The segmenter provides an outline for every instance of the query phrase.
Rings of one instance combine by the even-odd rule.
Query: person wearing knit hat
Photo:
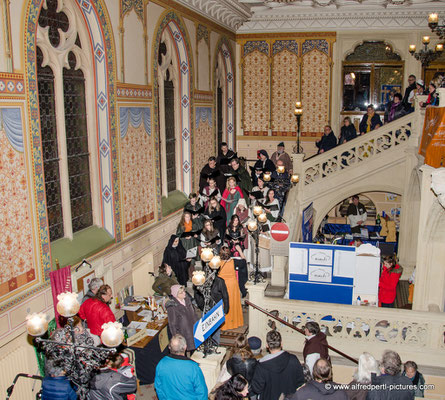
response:
[[[187,294],[183,285],[173,285],[171,288],[171,298],[166,302],[165,306],[167,310],[168,318],[168,324],[170,332],[172,336],[179,334],[185,338],[187,343],[187,351],[191,351],[195,350],[193,327],[195,323],[198,319],[196,315],[192,304],[190,298]]]
[[[260,338],[255,336],[253,336],[248,338],[248,343],[252,352],[256,358],[261,355],[262,347],[262,342]]]
[[[277,151],[274,152],[271,157],[270,160],[274,163],[275,167],[279,166],[277,164],[278,160],[282,161],[285,168],[289,175],[289,176],[292,175],[293,169],[293,165],[292,160],[288,153],[286,153],[284,149],[285,147],[284,142],[280,142],[277,146]]]
[[[416,94],[419,95],[424,95],[425,93],[425,85],[423,80],[419,79],[416,83]]]

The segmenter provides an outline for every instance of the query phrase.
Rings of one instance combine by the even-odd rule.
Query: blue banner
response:
[[[312,243],[313,239],[313,203],[311,203],[303,210],[302,215],[302,241],[308,243]]]
[[[194,340],[196,348],[197,348],[209,337],[218,329],[225,320],[225,316],[224,311],[223,302],[221,299],[211,310],[201,317],[199,321],[196,322],[194,326]]]

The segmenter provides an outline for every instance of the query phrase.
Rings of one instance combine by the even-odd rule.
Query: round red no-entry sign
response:
[[[276,223],[272,226],[271,230],[271,234],[273,239],[277,241],[283,241],[287,239],[289,235],[289,229],[286,223]]]

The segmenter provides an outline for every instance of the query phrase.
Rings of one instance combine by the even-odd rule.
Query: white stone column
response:
[[[421,183],[421,194],[420,213],[416,268],[416,274],[414,290],[413,310],[432,311],[443,311],[445,299],[445,195],[445,168],[437,169],[425,165],[421,167],[422,174]]]
[[[249,307],[249,336],[258,336],[262,341],[264,345],[266,336],[268,330],[267,321],[267,316],[263,313],[250,306]],[[264,294],[267,284],[268,283],[258,283],[255,285],[250,282],[245,286],[248,290],[249,294],[249,301],[254,304],[262,308],[265,308],[265,299]]]

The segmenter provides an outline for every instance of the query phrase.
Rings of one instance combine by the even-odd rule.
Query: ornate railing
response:
[[[308,321],[317,321],[327,336],[329,344],[355,358],[366,350],[378,358],[385,349],[392,349],[400,353],[403,360],[415,359],[418,364],[436,366],[443,366],[443,360],[445,356],[445,347],[444,340],[445,324],[443,318],[443,313],[423,312],[397,309],[385,309],[373,307],[343,305],[270,298],[264,296],[264,287],[251,285],[249,289],[249,300],[256,305],[269,311],[278,309],[278,316],[287,322],[301,329]],[[249,315],[249,334],[265,338],[269,317],[259,311],[251,309]],[[286,349],[301,352],[304,345],[304,337],[295,333],[292,329],[283,324],[277,323],[277,328],[282,334]]]
[[[334,148],[322,154],[313,157],[303,162],[303,169],[302,180],[305,186],[318,182],[339,172],[351,168],[353,168],[362,163],[371,161],[382,154],[388,152],[401,145],[407,143],[409,138],[413,132],[414,119],[417,114],[412,113],[389,124],[383,126],[376,130],[359,137]],[[419,131],[414,134],[418,135]]]

